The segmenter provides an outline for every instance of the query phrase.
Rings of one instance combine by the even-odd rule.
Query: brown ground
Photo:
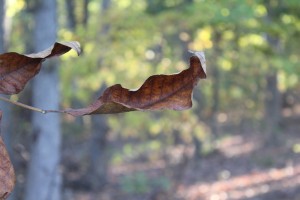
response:
[[[218,141],[217,150],[197,160],[191,158],[193,147],[188,147],[180,146],[165,151],[166,155],[161,158],[153,161],[136,161],[118,166],[114,166],[110,168],[109,177],[109,184],[104,191],[94,194],[87,192],[75,192],[73,197],[77,200],[90,200],[94,199],[105,200],[140,200],[144,199],[163,200],[171,199],[184,200],[300,200],[300,138],[298,134],[300,133],[300,125],[295,124],[291,127],[286,127],[281,132],[268,135],[264,133],[252,132],[230,135]],[[124,175],[132,174],[138,172],[143,172],[150,179],[154,180],[162,176],[167,177],[171,184],[169,190],[166,191],[160,188],[151,188],[148,192],[141,194],[130,194],[121,190],[120,186],[120,182]]]

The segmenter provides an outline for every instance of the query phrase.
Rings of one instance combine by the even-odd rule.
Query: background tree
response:
[[[45,115],[38,113],[34,113],[32,119],[32,124],[33,128],[31,156],[27,178],[25,199],[28,200],[38,199],[43,200],[59,200],[61,197],[61,187],[62,181],[59,167],[60,165],[60,146],[61,142],[60,121],[60,116],[55,114]],[[45,1],[36,1],[33,8],[34,14],[34,48],[36,52],[43,50],[47,48],[56,41],[57,23],[56,0],[47,0]],[[57,61],[46,62],[44,68],[40,73],[39,77],[35,78],[33,85],[33,99],[32,101],[34,106],[44,108],[50,107],[55,109],[59,108],[60,97],[59,92],[59,80],[57,66],[58,65]]]

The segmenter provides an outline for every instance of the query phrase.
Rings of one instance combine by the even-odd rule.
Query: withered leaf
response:
[[[169,109],[176,110],[182,110],[190,108],[192,104],[191,96],[193,89],[198,82],[200,78],[206,78],[206,67],[204,53],[202,52],[192,52],[195,54],[190,57],[190,67],[177,74],[167,75],[155,75],[148,78],[139,89],[135,91],[124,88],[119,84],[114,85],[106,89],[100,97],[90,105],[88,107],[79,109],[71,109],[65,110],[62,112],[77,116],[96,114],[106,114],[127,112],[137,110],[141,111]]]
[[[59,56],[67,52],[73,48],[79,55],[80,53],[80,44],[74,41],[72,42],[57,42],[46,50],[33,54],[23,55],[18,53],[12,52],[5,53],[0,55],[0,94],[6,94],[10,95],[12,94],[16,94],[23,90],[27,82],[36,75],[40,71],[41,65],[44,60],[55,56]]]
[[[0,134],[0,199],[6,199],[12,191],[14,187],[15,183],[15,175],[13,167],[8,154],[4,143]],[[0,120],[1,122],[2,113],[0,110]]]

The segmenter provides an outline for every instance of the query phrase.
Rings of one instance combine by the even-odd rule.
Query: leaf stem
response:
[[[16,105],[24,108],[27,109],[34,111],[39,112],[43,114],[46,114],[47,112],[47,111],[34,107],[28,105],[15,101],[11,100],[7,98],[3,97],[0,96],[0,100]]]
[[[49,113],[55,113],[63,114],[67,113],[63,110],[42,110],[46,113],[44,114]]]

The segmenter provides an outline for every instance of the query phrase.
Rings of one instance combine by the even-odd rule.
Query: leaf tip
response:
[[[203,69],[204,75],[204,76],[200,78],[206,78],[207,71],[206,68],[206,60],[204,51],[196,51],[188,50],[188,51],[198,57],[200,61],[202,69]]]
[[[72,49],[76,52],[78,56],[80,55],[82,51],[81,50],[81,46],[79,42],[77,41],[69,41],[67,42],[59,42],[59,43],[68,47]]]
[[[78,56],[82,53],[80,52],[82,52],[80,43],[78,41],[74,41],[74,46],[76,46],[76,49],[74,49],[76,52]]]

